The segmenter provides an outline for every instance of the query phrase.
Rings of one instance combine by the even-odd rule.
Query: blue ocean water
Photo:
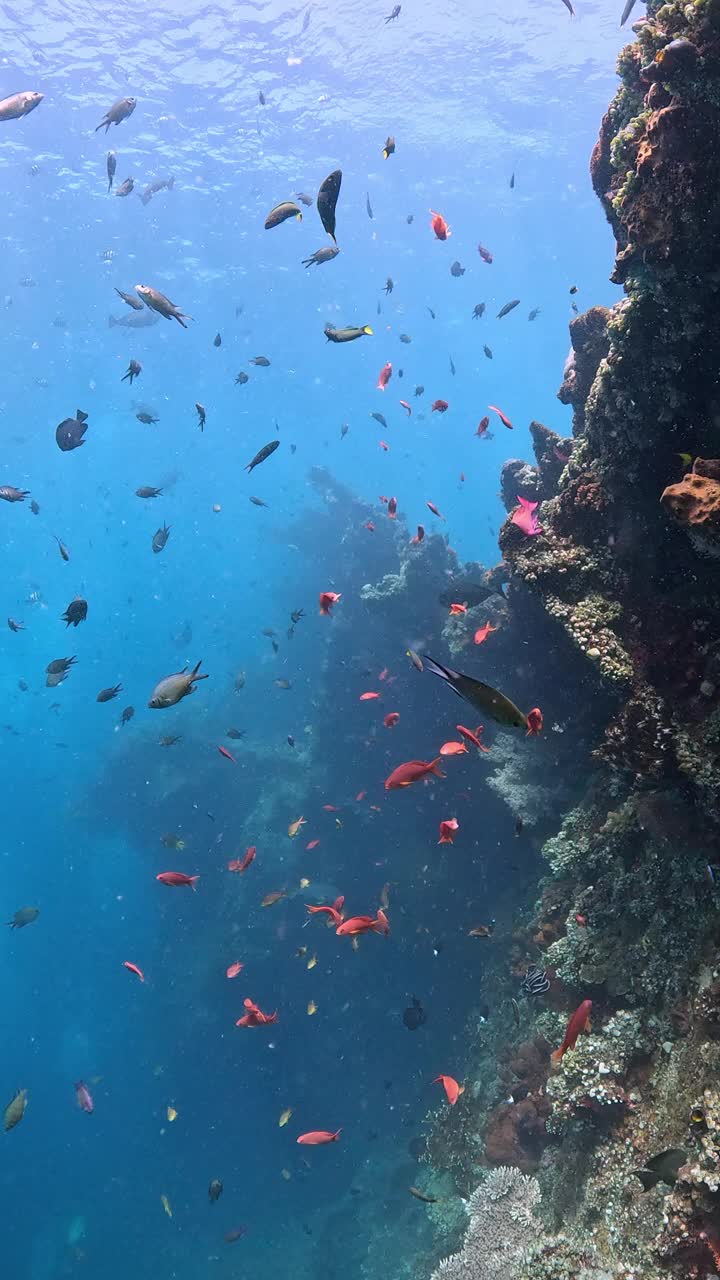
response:
[[[396,495],[410,535],[434,501],[459,557],[493,564],[503,510],[497,496],[499,466],[508,455],[530,457],[529,419],[569,431],[569,411],[557,402],[574,284],[580,309],[618,297],[608,280],[613,242],[588,178],[588,156],[614,86],[620,4],[579,0],[574,21],[560,0],[403,4],[398,21],[385,25],[391,4],[78,3],[3,6],[1,95],[34,88],[46,96],[27,118],[0,123],[3,256],[2,483],[27,488],[41,509],[3,504],[3,610],[26,630],[3,630],[2,911],[38,905],[39,920],[2,936],[2,1102],[27,1087],[28,1115],[0,1144],[4,1274],[16,1280],[237,1277],[412,1271],[414,1256],[432,1248],[431,1225],[406,1192],[418,1173],[408,1145],[428,1131],[440,1071],[463,1072],[468,1019],[482,1001],[482,956],[464,936],[478,918],[499,914],[514,873],[503,863],[513,829],[499,803],[474,781],[463,809],[464,846],[437,851],[437,818],[449,816],[434,786],[386,795],[381,784],[394,763],[431,756],[446,725],[442,690],[418,686],[395,636],[348,591],[389,571],[392,550],[381,495]],[[336,260],[304,271],[300,260],[328,242],[315,209],[266,233],[268,211],[341,167]],[[352,912],[374,911],[387,883],[391,937],[362,939],[358,952],[306,914],[303,904],[344,894]],[[113,291],[143,282],[162,290],[194,318],[187,331],[167,320],[134,332],[107,321],[132,315]],[[146,708],[156,680],[200,659],[208,676],[190,700],[163,712]],[[90,416],[85,446],[68,454],[56,449],[55,426],[80,408]],[[236,1029],[245,995],[280,1015],[277,1027]],[[104,160],[110,146],[136,189],[126,200],[108,194]],[[134,115],[107,133],[93,131],[112,102],[127,93],[139,99]],[[325,342],[324,325],[371,324],[375,335],[343,346]],[[491,402],[515,423],[481,443],[473,434]],[[305,1150],[294,1139],[304,1130],[343,1128],[338,1144]],[[357,702],[386,666],[396,683],[378,708]],[[406,645],[422,632],[430,601],[405,602]],[[46,664],[77,654],[77,665],[59,689],[45,688]],[[89,600],[88,621],[68,631],[59,617],[75,594]],[[197,894],[156,883],[165,869],[201,875]],[[412,993],[427,1007],[427,1025],[410,1034],[401,1019]],[[377,540],[352,518],[353,496],[373,506]],[[432,237],[429,209],[440,210],[453,230],[445,244]],[[378,722],[395,701],[403,716],[391,744]],[[256,844],[257,862],[240,878],[225,865]],[[343,593],[331,620],[317,615],[320,590]],[[72,1083],[89,1081],[95,1112],[78,1110]],[[280,449],[248,478],[244,466],[273,439]],[[142,204],[146,184],[172,176],[175,185]],[[329,507],[311,469],[323,467],[334,485]],[[150,539],[165,520],[172,534],[157,556]],[[131,358],[144,366],[134,386],[120,380]],[[384,395],[374,388],[386,360],[395,372]],[[122,682],[118,700],[98,705],[98,690]],[[262,910],[262,894],[284,888],[288,899]],[[162,486],[159,500],[137,499],[139,485]],[[286,826],[303,814],[308,823],[292,842]],[[211,1206],[206,1185],[217,1176],[225,1187]],[[510,298],[522,302],[505,320],[493,318]],[[181,851],[161,845],[170,831],[187,842]],[[142,966],[144,985],[122,967],[126,959]],[[195,401],[207,407],[206,430],[198,431]],[[389,133],[398,145],[386,163],[381,150]],[[224,976],[234,959],[246,965],[235,981]],[[242,1226],[247,1232],[229,1247],[223,1235]],[[305,613],[288,640],[291,610]]]

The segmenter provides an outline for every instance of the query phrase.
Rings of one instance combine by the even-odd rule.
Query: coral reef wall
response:
[[[569,682],[576,720],[591,724],[595,739],[582,794],[542,847],[544,866],[534,906],[518,906],[505,979],[515,985],[516,1019],[485,1045],[473,1064],[474,1082],[429,1142],[432,1163],[453,1172],[506,1163],[539,1180],[546,1237],[512,1274],[535,1279],[602,1275],[620,1280],[700,1280],[720,1274],[720,967],[720,892],[716,879],[720,859],[720,0],[651,0],[619,62],[620,89],[603,120],[590,174],[618,242],[612,279],[624,286],[625,299],[610,310],[596,306],[570,323],[571,348],[558,398],[573,411],[572,438],[532,423],[535,465],[512,459],[500,482],[508,512],[522,499],[537,503],[538,534],[509,519],[499,539],[509,581],[506,628],[521,628],[530,608],[542,649],[574,652],[578,666]],[[553,1064],[571,1014],[590,1000],[592,1026]],[[547,989],[524,999],[520,981],[530,963],[547,978]]]

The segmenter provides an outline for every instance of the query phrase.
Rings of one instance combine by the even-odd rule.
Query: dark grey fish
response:
[[[402,1016],[402,1020],[405,1027],[411,1031],[415,1031],[427,1021],[427,1014],[420,1001],[413,994],[411,997],[411,1005],[405,1009]]]
[[[125,374],[121,377],[121,381],[129,380],[129,384],[132,386],[133,382],[142,372],[142,365],[136,359],[131,359],[129,362],[128,368]]]
[[[66,627],[72,626],[76,628],[82,622],[86,620],[88,611],[88,606],[87,601],[80,597],[77,597],[70,602],[60,620],[66,621]]]
[[[16,911],[12,919],[6,923],[10,928],[15,929],[23,928],[36,921],[40,913],[38,908],[34,907],[25,907]]]
[[[370,416],[380,424],[383,428],[387,429],[388,424],[385,418],[381,412],[373,411]]]
[[[399,16],[401,12],[401,5],[397,3],[393,8],[388,16],[384,20],[385,25],[396,20]]]
[[[134,188],[134,179],[131,177],[127,177],[118,187],[115,192],[116,197],[124,198],[131,194]]]
[[[140,198],[143,205],[147,205],[153,197],[156,194],[163,190],[173,191],[174,183],[174,175],[166,179],[155,180],[146,187]]]
[[[108,193],[112,187],[117,165],[117,156],[114,150],[108,152],[106,159],[106,169],[108,180]]]
[[[486,304],[483,302],[475,305],[472,316],[472,318],[481,318],[485,312],[486,308]]]
[[[316,203],[323,227],[335,242],[336,240],[335,234],[336,226],[336,207],[342,180],[342,171],[338,169],[332,172],[322,183],[319,190]]]
[[[347,327],[338,329],[328,323],[323,330],[328,341],[338,344],[350,342],[366,335],[372,335],[374,330],[369,326],[363,326]]]
[[[222,337],[219,331],[215,336],[213,340],[213,347],[217,348],[221,347],[222,343]]]
[[[135,97],[126,97],[118,100],[109,108],[100,124],[96,127],[95,133],[104,126],[106,134],[111,124],[118,125],[122,121],[128,118],[134,111],[137,103]]]
[[[303,192],[296,192],[296,197],[304,206],[308,207],[312,205],[313,201],[312,197],[307,194]]]
[[[682,1149],[671,1148],[664,1151],[646,1161],[645,1165],[642,1169],[633,1171],[642,1184],[644,1191],[648,1191],[661,1181],[670,1187],[674,1186],[678,1178],[679,1170],[688,1162],[688,1153]]]
[[[70,554],[69,551],[65,545],[57,536],[53,535],[58,545],[59,552],[64,562],[69,562],[70,558]]]
[[[332,260],[341,252],[337,246],[324,246],[301,262],[306,268],[312,265],[321,265]]]
[[[466,270],[460,263],[457,259],[452,265],[450,269],[450,273],[453,277],[458,278],[464,275]]]
[[[58,447],[62,451],[72,451],[84,444],[84,436],[86,432],[88,415],[80,410],[76,410],[76,418],[69,418],[64,420],[57,426],[55,436]]]
[[[158,322],[159,315],[141,305],[141,314],[130,314],[119,317],[108,316],[108,328],[121,327],[131,329],[139,329],[152,326]]]
[[[107,687],[101,690],[96,697],[96,703],[105,703],[110,701],[117,697],[123,687],[121,683],[115,686]]]
[[[368,193],[366,193],[366,211],[369,218],[373,220],[374,216]]]
[[[163,492],[162,488],[158,488],[153,486],[142,486],[135,491],[137,497],[145,499],[153,499],[159,497]]]
[[[164,525],[156,531],[152,539],[152,549],[154,553],[158,553],[162,551],[166,545],[170,534],[170,527]]]
[[[239,372],[235,379],[235,385],[245,385],[249,380],[249,375],[243,371]]]
[[[276,451],[280,443],[277,439],[265,445],[255,456],[245,468],[250,474],[254,468],[262,463]]]
[[[11,503],[24,502],[30,491],[21,490],[15,486],[9,485],[0,486],[0,499]]]
[[[493,359],[493,353],[491,348],[486,344],[482,348],[487,359]]]
[[[637,0],[627,0],[623,10],[620,22],[620,26],[623,26],[629,17]]]
[[[210,1202],[213,1203],[217,1202],[222,1194],[223,1190],[223,1183],[218,1179],[216,1178],[211,1180],[208,1190],[209,1198]]]
[[[533,308],[530,312],[528,316],[528,321],[534,321],[540,313],[540,309],[539,307]]]
[[[513,299],[504,305],[500,310],[496,318],[499,319],[504,317],[516,308],[520,303],[520,299]]]
[[[121,299],[124,302],[132,309],[136,311],[142,311],[145,309],[142,301],[135,295],[127,293],[115,287],[115,291]]]
[[[414,393],[415,397],[419,397],[423,395],[425,390],[424,385],[418,384],[415,388]]]
[[[527,717],[512,701],[499,691],[481,681],[444,667],[427,655],[423,655],[425,667],[448,684],[457,695],[466,700],[477,710],[504,726],[528,729]]]
[[[456,368],[453,360],[451,356],[449,358],[449,364],[451,375],[455,376],[456,372]]]
[[[195,402],[195,408],[198,415],[198,425],[202,433],[206,422],[206,408],[199,402]]]

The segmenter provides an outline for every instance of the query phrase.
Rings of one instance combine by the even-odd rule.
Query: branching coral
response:
[[[490,1173],[473,1193],[467,1205],[469,1222],[462,1249],[442,1262],[433,1275],[432,1280],[515,1280],[520,1259],[543,1228],[534,1213],[540,1202],[540,1187],[536,1180],[511,1167],[500,1167]]]

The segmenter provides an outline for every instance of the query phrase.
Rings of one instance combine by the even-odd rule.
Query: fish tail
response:
[[[442,763],[442,757],[438,757],[432,761],[430,773],[431,772],[436,776],[440,778],[445,778],[447,775],[441,771],[438,766]]]
[[[200,879],[199,874],[194,876],[190,877],[191,885],[192,892],[196,892],[196,882]]]
[[[364,326],[363,329],[364,334],[372,336],[373,334],[373,329],[369,326]]]
[[[553,1051],[551,1055],[551,1062],[556,1065],[560,1063],[562,1059],[563,1054],[562,1049],[558,1049]]]

